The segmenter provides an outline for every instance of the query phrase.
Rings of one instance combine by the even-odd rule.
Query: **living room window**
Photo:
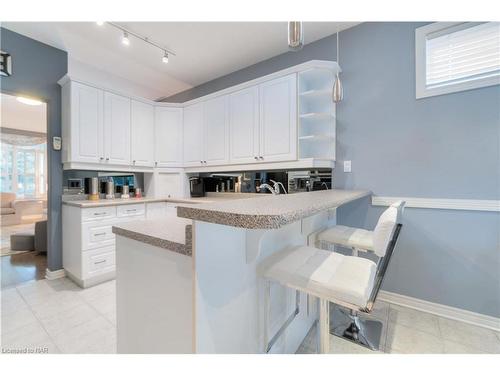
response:
[[[16,145],[2,141],[2,162],[0,188],[1,192],[14,192],[18,198],[34,198],[45,197],[47,189],[46,143],[30,145]],[[11,142],[13,138],[27,138],[18,134],[10,137]],[[21,144],[24,141],[18,140]]]

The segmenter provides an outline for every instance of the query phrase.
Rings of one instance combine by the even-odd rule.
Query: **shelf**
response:
[[[308,98],[325,97],[329,97],[332,95],[332,91],[328,89],[323,89],[325,90],[310,90],[300,93],[300,97]]]
[[[334,117],[335,116],[331,113],[319,112],[315,112],[311,113],[301,114],[299,117],[302,119],[321,120],[326,119],[333,119]]]
[[[306,136],[301,136],[300,135],[299,140],[309,140],[313,141],[328,140],[334,141],[332,140],[336,139],[332,136],[328,135],[308,135]]]

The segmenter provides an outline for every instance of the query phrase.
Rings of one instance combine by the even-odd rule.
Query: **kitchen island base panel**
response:
[[[197,221],[194,225],[195,250],[193,254],[194,266],[196,271],[195,286],[195,353],[264,353],[266,344],[264,340],[264,298],[265,288],[264,281],[258,276],[258,266],[261,261],[272,254],[292,246],[305,245],[311,232],[335,224],[335,217],[326,211],[274,230],[268,230],[261,236],[257,235],[251,230]],[[318,317],[317,298],[307,298],[306,294],[300,293],[299,313],[284,333],[273,346],[270,353],[295,353],[299,346]],[[268,337],[272,337],[295,309],[295,291],[272,282],[271,287]],[[250,252],[252,256],[246,256]]]
[[[117,235],[116,240],[116,251],[117,325],[117,353],[193,353],[193,320],[192,315],[193,309],[192,258],[182,254]]]

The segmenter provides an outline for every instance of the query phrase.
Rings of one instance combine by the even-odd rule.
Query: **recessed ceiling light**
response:
[[[127,46],[130,44],[130,39],[129,41],[128,33],[126,32],[124,32],[122,39],[122,43]]]
[[[168,63],[169,61],[169,57],[167,52],[165,50],[164,55],[162,58],[162,62],[164,63]]]
[[[17,101],[21,102],[21,103],[33,106],[37,106],[42,104],[42,101],[34,99],[23,97],[18,96],[16,99],[17,99]]]
[[[95,23],[99,26],[103,26],[104,24],[104,22],[102,21],[98,21]]]

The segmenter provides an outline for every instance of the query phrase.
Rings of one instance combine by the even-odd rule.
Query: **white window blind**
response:
[[[427,34],[425,42],[425,84],[427,89],[473,81],[488,79],[500,76],[500,23],[492,22],[485,23],[466,23],[460,24]]]

